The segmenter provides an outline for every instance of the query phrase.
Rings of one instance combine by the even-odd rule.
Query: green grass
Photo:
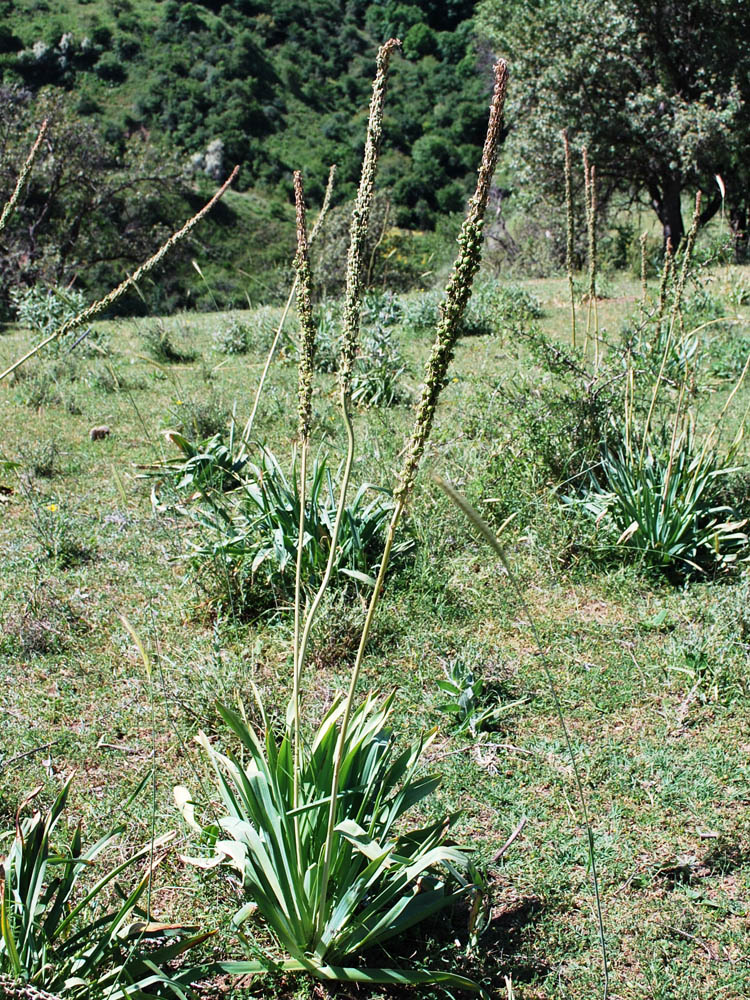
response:
[[[214,619],[185,574],[186,524],[151,509],[149,480],[138,479],[138,467],[172,453],[161,431],[175,426],[184,407],[217,399],[244,424],[264,359],[261,350],[228,357],[212,349],[220,315],[185,315],[164,321],[199,355],[189,364],[158,365],[147,359],[135,322],[104,322],[114,383],[90,376],[104,361],[81,356],[60,385],[63,403],[34,408],[20,402],[24,383],[0,384],[3,457],[20,461],[24,483],[2,471],[0,543],[0,682],[3,688],[0,796],[1,827],[10,829],[18,803],[40,782],[48,805],[71,769],[77,769],[68,814],[83,816],[88,842],[124,817],[132,846],[148,839],[152,812],[148,791],[121,817],[121,805],[149,772],[156,751],[155,832],[178,829],[177,848],[160,869],[153,897],[157,917],[221,928],[210,947],[231,959],[249,957],[226,926],[238,903],[232,885],[184,867],[177,854],[197,854],[171,801],[172,785],[210,786],[194,737],[202,727],[214,743],[224,737],[212,702],[251,702],[251,681],[259,685],[272,712],[289,692],[291,617],[281,606],[252,623]],[[523,343],[474,336],[460,341],[426,464],[453,480],[495,525],[517,509],[503,536],[550,659],[589,795],[598,850],[614,996],[628,1000],[695,997],[742,998],[750,991],[746,933],[750,902],[750,786],[747,659],[750,630],[747,580],[698,581],[679,589],[626,563],[600,564],[586,549],[583,526],[555,503],[501,392],[515,378],[542,379]],[[392,946],[394,961],[417,950],[426,965],[485,979],[503,997],[508,975],[519,999],[600,996],[601,964],[580,818],[569,761],[528,623],[508,581],[424,471],[409,521],[418,546],[408,569],[395,572],[385,591],[365,664],[362,688],[399,689],[393,722],[405,739],[434,724],[441,729],[426,758],[445,780],[430,810],[463,809],[455,840],[473,843],[493,892],[490,925],[475,954],[465,955],[467,915],[460,910],[419,932],[421,945],[408,941]],[[331,594],[315,635],[307,695],[311,709],[326,707],[347,676],[364,611],[360,599]],[[479,738],[455,732],[436,683],[459,655],[504,703],[520,702]],[[389,482],[412,414],[409,407],[358,412],[355,481]],[[289,455],[297,371],[282,359],[274,362],[255,432],[278,456]],[[332,375],[318,375],[314,435],[334,457],[344,450]],[[523,283],[543,304],[543,331],[564,343],[567,337],[567,282],[558,279]],[[600,303],[600,323],[614,340],[638,293],[638,281],[615,275],[610,298]],[[85,542],[88,557],[63,564],[45,554],[44,524],[59,515],[70,538]],[[417,387],[431,337],[396,329],[394,335],[408,366],[405,381]],[[307,997],[313,989],[304,978],[275,976],[250,988],[250,996]],[[730,387],[718,382],[699,399],[701,425],[719,410]],[[117,614],[127,615],[154,658],[151,680]],[[9,328],[0,338],[0,362],[11,361],[29,340],[26,332]],[[525,830],[499,862],[492,858],[524,815]],[[106,422],[112,431],[105,441],[90,442],[88,428]],[[735,425],[750,400],[745,388],[733,408]],[[386,987],[359,990],[359,996],[396,998]],[[729,280],[722,268],[711,289],[723,296]],[[746,334],[750,309],[742,306],[737,334]]]

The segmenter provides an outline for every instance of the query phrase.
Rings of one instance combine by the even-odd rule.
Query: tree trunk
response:
[[[663,180],[659,189],[652,191],[652,204],[663,227],[663,236],[665,249],[668,239],[671,243],[673,252],[677,249],[684,235],[684,227],[681,206],[681,186],[678,177],[667,175]]]

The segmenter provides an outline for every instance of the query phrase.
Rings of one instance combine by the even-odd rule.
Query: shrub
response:
[[[156,319],[144,325],[139,332],[146,351],[155,361],[164,364],[176,364],[194,362],[199,354],[183,342],[176,339],[174,332],[169,329],[162,319]]]
[[[505,335],[529,326],[542,315],[541,305],[536,297],[518,285],[503,285],[493,279],[487,278],[477,282],[477,287],[468,305],[462,320],[461,330],[462,336]],[[417,331],[434,329],[439,315],[440,297],[435,291],[422,294],[419,298],[410,300],[404,310],[403,324]]]
[[[253,592],[287,596],[293,592],[295,568],[299,539],[299,511],[300,503],[297,461],[293,460],[290,478],[285,475],[279,462],[270,450],[263,448],[259,464],[248,463],[244,466],[241,486],[224,496],[212,491],[190,515],[198,529],[198,537],[192,544],[191,563],[199,575],[205,565],[219,561],[218,582],[225,581],[244,605]],[[381,549],[384,529],[392,510],[392,503],[386,490],[364,483],[344,511],[334,569],[340,575],[369,584],[373,583],[371,575]],[[328,558],[337,510],[336,483],[328,468],[325,455],[313,462],[306,498],[306,515],[301,568],[302,579],[307,586],[316,585],[322,577]],[[396,551],[401,554],[411,548],[412,542],[405,542]]]
[[[213,338],[214,347],[221,353],[229,355],[243,355],[249,351],[253,343],[251,328],[236,317],[232,317],[217,330]]]
[[[437,322],[439,306],[441,295],[437,289],[418,293],[415,297],[407,298],[403,308],[402,322],[407,328],[419,333],[433,330]]]
[[[323,373],[333,373],[338,372],[341,352],[341,334],[339,310],[336,305],[326,303],[318,306],[314,313],[316,325],[314,364],[316,371]]]
[[[576,500],[608,534],[612,544],[634,550],[646,564],[677,577],[726,568],[734,562],[749,540],[743,529],[747,520],[738,520],[733,510],[719,501],[722,481],[728,481],[736,469],[722,466],[715,450],[698,447],[689,428],[681,433],[666,452],[656,452],[646,447],[641,455],[637,449],[608,447],[603,450],[599,469],[590,478],[583,496]]]
[[[633,314],[623,330],[624,349],[632,355],[632,363],[648,372],[653,378],[661,372],[663,377],[676,384],[680,382],[690,369],[694,369],[699,362],[702,345],[700,336],[694,328],[685,324],[672,324],[671,319],[652,314]]]
[[[385,329],[398,324],[401,320],[403,313],[403,307],[398,298],[391,292],[368,291],[363,297],[362,306],[362,320],[367,325],[373,325]]]
[[[740,376],[750,353],[750,336],[744,335],[730,335],[711,338],[706,347],[706,365],[710,373],[717,378],[735,380]]]
[[[87,305],[84,295],[76,289],[54,287],[49,289],[38,284],[26,289],[14,288],[10,290],[10,298],[19,323],[42,335],[48,335],[81,312]],[[76,335],[80,336],[81,330]]]

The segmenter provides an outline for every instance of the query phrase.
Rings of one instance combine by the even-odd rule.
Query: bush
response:
[[[253,344],[251,327],[234,317],[224,323],[214,334],[213,341],[215,349],[221,353],[228,355],[242,355],[247,353]]]
[[[9,293],[18,323],[43,336],[47,336],[80,313],[87,305],[85,298],[79,290],[54,287],[49,289],[38,284],[26,289],[14,288]],[[80,335],[81,331],[76,331],[76,337]]]
[[[711,374],[718,378],[724,379],[735,380],[740,376],[750,354],[750,336],[741,336],[732,335],[715,337],[709,340],[706,350],[706,365]]]
[[[144,325],[139,331],[145,350],[156,361],[163,364],[172,364],[189,363],[195,361],[198,356],[198,352],[186,345],[183,338],[178,340],[173,332],[166,325],[162,319],[156,319]]]
[[[288,597],[293,591],[299,532],[299,491],[297,462],[293,460],[290,478],[286,477],[277,459],[270,450],[263,448],[259,464],[248,463],[244,468],[241,486],[226,495],[215,492],[204,494],[204,502],[189,511],[198,535],[191,544],[190,562],[200,579],[206,567],[218,566],[217,582],[231,591],[223,596],[244,605],[263,594]],[[335,571],[342,576],[369,585],[381,550],[384,529],[393,508],[388,491],[364,483],[345,510],[340,532]],[[336,487],[325,457],[321,456],[313,462],[306,497],[306,519],[302,553],[302,578],[306,586],[314,586],[320,581],[329,555],[330,541],[337,512]],[[414,543],[406,542],[397,547],[397,555],[406,552]]]
[[[528,327],[543,314],[537,298],[519,285],[503,285],[490,277],[479,281],[465,311],[461,328],[463,336],[506,335]],[[427,292],[415,299],[409,300],[404,309],[403,321],[405,325],[418,332],[434,329],[438,319],[441,296],[436,292]]]
[[[681,433],[667,452],[654,452],[647,445],[642,456],[638,448],[608,447],[602,451],[600,466],[590,478],[582,496],[575,500],[610,537],[610,544],[627,547],[637,553],[645,564],[677,577],[728,568],[747,544],[749,536],[742,530],[747,520],[738,520],[734,511],[721,501],[721,483],[729,480],[736,469],[721,465],[715,450],[698,447],[689,428]]]
[[[338,305],[325,303],[317,307],[314,312],[314,318],[316,325],[316,332],[314,362],[315,370],[322,373],[335,373],[339,369],[341,349],[341,336],[340,313]]]

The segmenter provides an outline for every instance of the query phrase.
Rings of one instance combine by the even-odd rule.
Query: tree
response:
[[[20,88],[0,88],[0,204],[8,197],[42,120],[46,118],[50,124],[34,168],[0,241],[0,309],[6,302],[10,287],[41,283],[57,285],[75,282],[97,295],[121,280],[123,269],[146,258],[174,228],[174,220],[184,217],[185,186],[176,163],[154,148],[143,135],[134,136],[119,148],[106,140],[97,128],[78,119],[62,95],[43,94],[35,101],[29,91]]]
[[[479,31],[511,64],[508,117],[512,134],[505,148],[519,184],[560,197],[563,176],[560,131],[567,126],[577,146],[586,145],[597,168],[603,203],[617,190],[651,205],[661,222],[665,238],[676,246],[683,236],[682,195],[702,189],[706,194],[702,221],[707,221],[721,207],[721,195],[715,177],[720,174],[726,186],[728,214],[737,232],[747,223],[749,193],[745,151],[750,137],[747,106],[750,99],[750,6],[746,0],[484,0],[479,10]]]

